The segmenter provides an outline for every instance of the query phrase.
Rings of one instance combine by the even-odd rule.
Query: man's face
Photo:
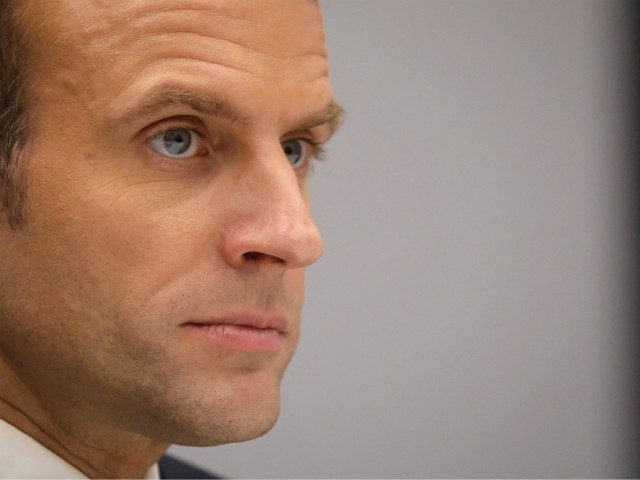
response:
[[[249,439],[269,430],[279,411],[279,382],[298,342],[304,268],[321,256],[322,242],[309,213],[305,184],[314,142],[323,143],[330,137],[334,115],[320,13],[315,2],[298,0],[274,2],[168,0],[25,2],[25,16],[34,21],[30,54],[36,111],[27,172],[29,200],[25,227],[15,232],[0,226],[1,354],[52,419],[68,418],[87,410],[100,422],[167,442],[204,445]],[[203,327],[193,323],[251,324]]]

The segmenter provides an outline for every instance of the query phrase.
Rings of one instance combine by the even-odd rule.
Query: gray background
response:
[[[231,477],[632,476],[630,434],[633,423],[629,385],[630,324],[625,279],[629,251],[625,242],[625,148],[622,109],[625,102],[620,32],[625,13],[616,2],[538,1],[335,1],[322,3],[336,98],[347,107],[347,121],[329,148],[329,161],[316,167],[311,184],[316,219],[327,246],[322,261],[309,269],[302,342],[283,384],[283,408],[279,422],[269,435],[251,442],[205,449],[172,447],[172,453]]]

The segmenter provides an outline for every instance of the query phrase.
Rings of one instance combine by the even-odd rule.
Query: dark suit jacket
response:
[[[206,471],[167,455],[163,455],[158,462],[161,479],[218,479],[223,478],[213,473]]]

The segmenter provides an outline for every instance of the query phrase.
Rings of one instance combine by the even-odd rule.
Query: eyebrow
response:
[[[314,127],[326,124],[328,124],[330,128],[330,133],[333,134],[340,126],[343,120],[344,114],[344,110],[338,103],[333,100],[331,100],[328,106],[320,112],[298,123],[293,130],[295,131],[300,130],[308,130]]]
[[[215,97],[207,93],[199,92],[171,87],[155,91],[149,94],[137,105],[122,115],[120,122],[127,124],[133,122],[136,118],[144,117],[170,106],[185,106],[201,114],[222,119],[245,126],[251,126],[252,122],[249,118],[241,114],[229,103],[223,99]],[[321,111],[299,122],[293,127],[292,131],[307,130],[320,125],[329,124],[331,135],[336,131],[342,122],[345,110],[332,99],[329,104]]]
[[[214,97],[208,94],[178,88],[170,87],[153,91],[143,97],[143,99],[132,108],[124,113],[119,119],[123,123],[128,124],[139,118],[145,117],[165,108],[172,106],[185,106],[196,112],[206,115],[223,119],[248,126],[250,121],[238,113],[229,103],[222,99]]]

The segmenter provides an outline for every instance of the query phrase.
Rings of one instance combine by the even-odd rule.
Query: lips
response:
[[[207,319],[191,320],[183,324],[186,329],[201,336],[218,348],[238,350],[257,351],[277,351],[283,346],[286,327],[286,318],[281,315],[269,314],[258,312],[246,312]]]

